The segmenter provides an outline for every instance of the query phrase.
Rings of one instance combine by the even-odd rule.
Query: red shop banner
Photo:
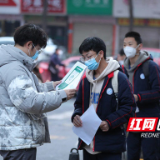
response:
[[[12,0],[0,0],[0,6],[16,6],[16,3]]]
[[[32,14],[42,14],[43,12],[43,0],[21,0],[21,13]],[[57,13],[58,14],[64,14],[65,12],[65,0],[48,0],[48,13],[50,14],[54,13],[53,14]]]

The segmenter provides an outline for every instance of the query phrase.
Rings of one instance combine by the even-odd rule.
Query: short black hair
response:
[[[106,46],[103,40],[97,37],[89,37],[85,39],[80,46],[79,49],[80,54],[84,53],[82,52],[87,52],[91,50],[95,51],[97,53],[97,55],[100,50],[103,50],[104,54],[104,59],[106,59]]]
[[[129,37],[133,37],[137,43],[137,44],[141,44],[142,42],[142,41],[141,37],[139,33],[134,31],[129,31],[131,32],[126,33],[125,38]]]
[[[32,41],[34,45],[35,46],[39,45],[41,48],[45,48],[47,44],[47,35],[44,30],[39,27],[39,26],[32,24],[26,24],[24,25],[19,27],[15,30],[14,37],[15,44],[17,44],[21,46],[25,46],[23,45],[29,41]]]
[[[54,50],[57,51],[61,49],[58,47]]]
[[[124,56],[125,55],[123,47],[121,50],[120,48],[119,54],[120,56]]]

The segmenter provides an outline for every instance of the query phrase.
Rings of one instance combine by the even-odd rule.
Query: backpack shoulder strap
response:
[[[119,70],[115,70],[117,71],[114,71],[114,75],[112,79],[112,85],[113,89],[116,99],[117,104],[116,109],[117,112],[118,108],[118,104],[119,106],[118,97],[118,76]],[[120,126],[122,130],[127,127],[124,126],[126,125],[122,125]]]
[[[142,64],[142,69],[144,74],[147,79],[149,75],[149,64],[151,60],[148,60]]]
[[[113,89],[116,99],[117,103],[117,107],[116,110],[118,110],[118,76],[119,70],[115,70],[117,71],[114,71],[114,75],[111,81]]]
[[[114,92],[114,93],[118,93],[118,75],[119,71],[117,69],[115,72],[114,70],[114,75],[112,79],[112,85]]]

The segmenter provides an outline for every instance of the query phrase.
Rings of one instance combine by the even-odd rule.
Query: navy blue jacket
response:
[[[137,104],[139,108],[140,112],[135,114],[138,117],[158,117],[159,115],[159,108],[160,90],[160,73],[159,66],[154,62],[153,62],[151,58],[146,59],[149,60],[150,60],[149,65],[149,73],[148,77],[142,78],[141,77],[143,73],[143,63],[147,62],[145,61],[138,65],[134,72],[133,80],[132,85],[133,83],[133,92],[138,95],[138,100]]]
[[[64,64],[62,64],[57,54],[55,53],[51,56],[51,60],[50,60],[52,65],[57,66],[55,65],[64,66]]]
[[[105,77],[104,83],[101,91],[97,108],[96,112],[99,117],[102,121],[107,121],[109,125],[110,128],[108,132],[104,132],[99,128],[94,138],[94,146],[93,150],[96,151],[108,152],[113,153],[119,153],[125,151],[126,147],[125,143],[126,139],[125,131],[123,127],[123,124],[127,122],[130,117],[134,115],[135,109],[135,102],[133,97],[132,90],[130,84],[127,79],[126,75],[121,72],[119,72],[118,77],[118,94],[119,106],[117,112],[116,109],[117,104],[116,99],[114,93],[110,95],[107,94],[107,89],[111,88],[113,90],[111,82],[111,78],[112,78],[114,74],[112,71],[112,73]],[[78,94],[75,103],[75,110],[72,116],[72,122],[75,115],[81,115],[88,109],[90,100],[90,84],[86,77],[81,82],[79,88]],[[82,149],[84,145],[83,141],[79,139],[78,149]]]

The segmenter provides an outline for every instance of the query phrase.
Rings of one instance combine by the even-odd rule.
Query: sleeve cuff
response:
[[[48,82],[44,83],[46,84],[48,91],[54,91],[54,86],[53,82]]]
[[[138,98],[139,103],[141,101],[141,97],[140,94],[137,94]]]
[[[109,126],[109,128],[111,128],[111,124],[109,120],[106,120]]]
[[[65,101],[67,99],[67,95],[65,91],[63,90],[59,90],[61,91],[58,91],[61,97],[62,101]]]

